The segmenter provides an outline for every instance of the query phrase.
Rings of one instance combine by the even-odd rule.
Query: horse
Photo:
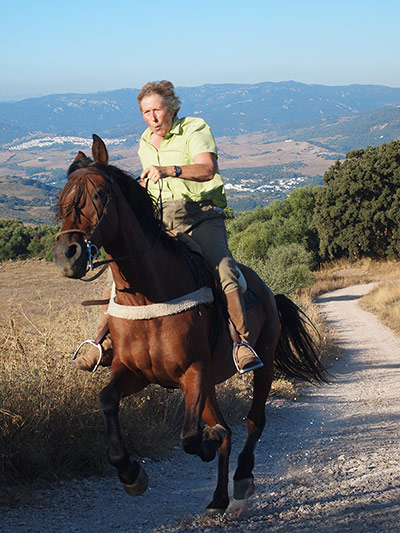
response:
[[[115,467],[127,492],[132,495],[142,494],[148,486],[147,474],[138,461],[131,459],[122,441],[118,415],[120,400],[142,390],[150,384],[158,384],[165,388],[182,389],[185,397],[185,408],[181,436],[183,450],[207,462],[218,456],[217,484],[211,501],[206,508],[206,514],[223,514],[229,505],[228,482],[228,466],[231,447],[231,432],[216,401],[215,386],[231,377],[236,371],[232,356],[232,339],[223,312],[215,303],[200,299],[193,302],[191,307],[149,318],[133,319],[110,314],[108,322],[114,350],[110,382],[99,392],[99,402],[105,421],[108,446],[108,461]],[[92,260],[92,246],[103,247],[115,283],[114,302],[119,309],[156,310],[165,303],[182,299],[208,287],[199,287],[199,275],[178,239],[165,231],[159,216],[161,210],[143,187],[129,174],[110,164],[106,145],[99,136],[93,134],[92,159],[80,151],[68,170],[67,181],[58,198],[57,215],[62,223],[53,252],[54,261],[66,277],[80,279],[84,277]],[[310,331],[306,315],[285,295],[274,295],[254,271],[241,265],[249,289],[255,296],[255,302],[247,311],[251,334],[251,342],[264,365],[253,371],[253,397],[247,417],[247,439],[239,456],[234,477],[234,500],[247,499],[254,491],[254,450],[265,425],[265,406],[276,369],[287,376],[317,383],[326,382],[326,374]],[[219,315],[218,328],[213,327]]]

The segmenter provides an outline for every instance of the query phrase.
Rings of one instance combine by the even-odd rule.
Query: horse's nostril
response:
[[[79,252],[81,248],[79,244],[75,243],[73,244],[71,244],[67,249],[65,254],[67,259],[70,259],[76,256]]]

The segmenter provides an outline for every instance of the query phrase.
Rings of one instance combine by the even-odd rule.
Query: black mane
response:
[[[162,231],[162,222],[159,218],[157,209],[152,199],[145,188],[140,185],[136,179],[126,172],[112,165],[104,165],[100,163],[96,163],[92,159],[81,153],[81,157],[72,163],[69,168],[67,174],[67,178],[74,172],[80,169],[89,168],[97,168],[110,177],[117,184],[128,203],[144,232],[150,233]],[[63,202],[71,187],[68,181],[58,198],[58,202],[56,212],[56,218],[59,220],[75,207],[80,207],[84,201],[86,193],[85,178],[76,185],[76,189],[74,197],[68,206]]]
[[[162,224],[158,215],[158,211],[153,200],[145,188],[141,186],[135,178],[126,172],[112,165],[103,165],[96,162],[93,166],[101,170],[116,182],[143,230],[146,232],[151,231],[160,231]]]

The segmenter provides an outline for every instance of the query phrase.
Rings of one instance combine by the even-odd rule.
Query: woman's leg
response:
[[[228,314],[240,337],[240,342],[235,343],[235,363],[240,373],[247,372],[263,365],[250,344],[251,338],[246,318],[246,312],[243,295],[238,283],[238,273],[236,263],[228,247],[227,235],[224,221],[222,217],[209,219],[202,222],[188,233],[202,248],[205,260],[225,295]]]

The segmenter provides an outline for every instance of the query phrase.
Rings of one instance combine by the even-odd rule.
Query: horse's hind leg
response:
[[[215,396],[215,388],[212,387],[206,399],[205,407],[203,411],[202,418],[207,425],[203,434],[203,438],[207,439],[211,433],[211,436],[216,428],[223,428],[225,432],[222,442],[218,449],[218,473],[217,486],[214,493],[213,498],[206,510],[206,514],[220,514],[226,511],[229,504],[228,485],[229,461],[231,446],[231,430],[225,422],[217,404]]]
[[[273,356],[268,359],[263,358],[264,366],[254,372],[254,394],[251,407],[247,416],[248,424],[248,436],[244,447],[238,458],[238,464],[234,476],[234,499],[240,500],[246,499],[254,493],[254,477],[252,472],[254,467],[254,449],[262,433],[265,426],[265,405],[270,389],[273,377]]]
[[[201,364],[192,364],[181,381],[182,387],[185,393],[186,411],[181,435],[183,448],[187,453],[196,454],[204,461],[210,461],[214,459],[218,450],[218,482],[212,502],[207,507],[207,513],[224,513],[229,503],[227,487],[228,483],[228,466],[230,450],[230,431],[224,420],[216,403],[214,387],[208,384]],[[203,430],[200,426],[201,417],[207,425]]]
[[[122,394],[121,388],[118,383],[118,379],[112,379],[110,383],[100,392],[99,397],[100,407],[103,413],[105,421],[108,444],[108,457],[111,464],[117,468],[118,475],[124,486],[126,491],[131,495],[140,495],[146,491],[148,484],[147,474],[137,461],[131,461],[122,440],[118,415],[119,409],[119,404]],[[145,385],[144,384],[129,392],[137,392],[143,389]],[[123,394],[127,395],[125,390]]]
[[[200,421],[207,396],[207,383],[202,363],[192,364],[181,379],[181,385],[185,395],[185,413],[181,436],[183,449],[186,453],[198,455],[203,461],[208,462],[214,459],[218,448],[221,444],[226,432],[222,426],[213,428],[213,432],[205,437],[200,426]]]

